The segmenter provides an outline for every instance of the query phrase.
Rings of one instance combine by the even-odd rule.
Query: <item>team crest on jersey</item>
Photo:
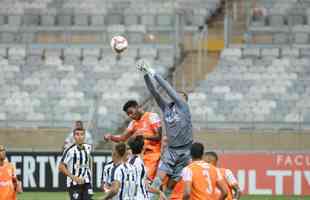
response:
[[[177,123],[176,122],[180,121],[180,118],[176,111],[175,107],[174,106],[171,110],[171,112],[167,113],[166,112],[165,119],[169,124]]]

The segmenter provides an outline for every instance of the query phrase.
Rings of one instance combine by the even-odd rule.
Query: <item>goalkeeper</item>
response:
[[[187,102],[188,98],[187,94],[183,92],[176,92],[168,82],[166,81],[148,65],[143,61],[137,66],[140,71],[145,73],[144,77],[147,88],[153,96],[161,110],[162,111],[166,130],[166,135],[168,139],[168,144],[164,151],[159,167],[158,175],[156,183],[162,186],[167,185],[167,188],[163,188],[168,197],[170,195],[172,190],[181,177],[180,175],[183,168],[189,164],[191,158],[190,151],[193,139],[191,115]],[[166,92],[172,101],[168,101],[161,96],[155,87],[152,79],[156,81]],[[167,184],[164,184],[164,180],[168,175],[169,179]]]

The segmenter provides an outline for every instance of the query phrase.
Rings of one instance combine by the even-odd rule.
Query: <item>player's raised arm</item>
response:
[[[145,74],[144,77],[145,82],[148,89],[156,101],[159,107],[163,110],[167,104],[166,100],[162,97],[161,96],[155,87],[153,83],[149,74]]]
[[[183,99],[167,81],[163,79],[160,75],[156,73],[156,71],[152,68],[145,62],[142,61],[142,62],[137,65],[138,70],[139,70],[154,77],[154,78],[162,88],[166,91],[169,96],[176,104],[176,105],[181,107],[182,106],[185,104],[187,104]]]

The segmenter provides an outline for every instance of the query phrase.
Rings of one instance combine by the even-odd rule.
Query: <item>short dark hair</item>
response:
[[[74,122],[76,123],[80,123],[83,127],[83,122],[81,120],[77,120],[77,121]]]
[[[143,136],[140,135],[140,136],[133,137],[129,139],[128,144],[128,145],[130,148],[133,154],[140,154],[142,152],[144,144],[144,140]]]
[[[83,131],[85,134],[85,129],[81,128],[77,128],[73,130],[73,136],[76,132],[77,131]]]
[[[218,154],[217,156],[216,152],[212,151],[208,151],[207,153],[206,151],[204,155],[207,156],[211,156],[216,160],[214,161],[218,161]]]
[[[202,159],[203,154],[204,150],[204,147],[202,143],[195,142],[197,143],[193,143],[191,147],[191,155],[193,159]]]
[[[125,143],[117,143],[114,148],[115,148],[115,150],[120,157],[123,157],[125,155],[126,151],[126,147]]]
[[[123,106],[123,111],[126,112],[127,112],[130,107],[137,107],[139,105],[137,101],[135,100],[130,100],[126,102]]]

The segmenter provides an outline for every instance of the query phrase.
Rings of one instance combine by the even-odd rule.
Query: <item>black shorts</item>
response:
[[[70,200],[92,200],[93,191],[92,188],[91,184],[88,183],[80,185],[72,186],[71,187],[67,189],[69,189]]]

